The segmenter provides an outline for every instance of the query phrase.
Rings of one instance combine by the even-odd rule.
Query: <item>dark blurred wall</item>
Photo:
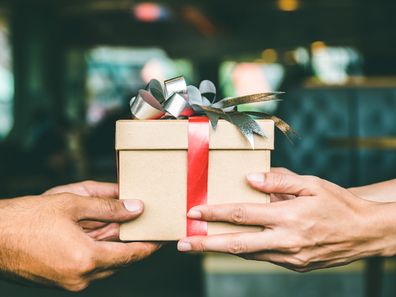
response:
[[[33,1],[13,0],[11,7],[11,24],[15,82],[15,124],[12,136],[22,141],[26,136],[26,132],[32,123],[36,111],[41,113],[46,117],[56,120],[61,118],[63,105],[62,101],[63,95],[62,89],[63,75],[62,71],[63,55],[62,39],[58,8],[55,1]]]

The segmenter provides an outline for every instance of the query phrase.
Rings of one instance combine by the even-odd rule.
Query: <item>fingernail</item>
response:
[[[179,241],[177,247],[179,251],[183,252],[187,252],[192,250],[192,246],[189,242]]]
[[[123,200],[123,203],[126,209],[130,212],[140,212],[142,209],[142,202],[141,202],[137,200]]]
[[[202,214],[199,210],[195,209],[191,209],[188,213],[188,215],[187,213],[188,218],[193,219],[201,219],[202,215]]]
[[[263,185],[265,181],[264,174],[262,173],[252,173],[247,175],[247,179],[251,182],[256,184]]]

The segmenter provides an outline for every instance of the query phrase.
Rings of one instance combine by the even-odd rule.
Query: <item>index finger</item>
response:
[[[82,182],[82,185],[87,192],[90,196],[98,197],[109,198],[117,199],[119,191],[118,190],[118,184],[114,183],[99,182],[93,181],[84,181],[86,182]]]
[[[277,224],[281,215],[279,205],[259,203],[257,204],[238,203],[234,204],[203,205],[192,208],[189,212],[187,216],[191,219],[203,220],[204,221],[211,221],[226,222],[239,225],[254,225],[270,227]]]
[[[257,232],[241,233],[205,236],[197,236],[185,238],[178,242],[178,250],[182,252],[217,252],[233,254],[237,255],[250,253],[261,252],[267,250],[276,250],[278,243],[278,241],[271,230],[266,230],[262,232]]]
[[[122,267],[141,260],[147,257],[159,249],[162,246],[158,243],[146,242],[132,242],[128,243],[114,242],[96,242],[98,245],[98,256],[96,260],[98,264],[98,266],[104,269],[109,269]]]

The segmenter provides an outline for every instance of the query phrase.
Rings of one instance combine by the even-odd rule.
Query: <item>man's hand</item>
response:
[[[388,256],[396,254],[396,243],[395,204],[382,204],[361,199],[350,192],[336,185],[316,177],[302,176],[284,173],[250,174],[249,179],[250,185],[256,189],[265,193],[294,195],[295,199],[288,199],[268,204],[240,204],[201,206],[191,209],[188,215],[190,218],[208,221],[218,221],[244,225],[257,225],[263,227],[263,231],[259,232],[220,235],[204,237],[200,236],[187,238],[180,241],[178,245],[180,251],[188,252],[193,251],[210,251],[237,254],[244,258],[271,262],[296,271],[304,271],[346,264],[358,259],[371,256]]]
[[[114,183],[109,183],[90,181],[85,181],[83,182],[59,186],[58,186],[46,191],[43,195],[48,195],[64,193],[72,193],[80,196],[93,197],[97,197],[109,199],[118,199],[118,185]],[[78,223],[88,235],[97,240],[114,241],[119,241],[119,234],[120,224],[116,222],[105,222],[89,220],[83,220]],[[129,203],[129,201],[124,202]]]
[[[5,274],[16,277],[20,277],[47,285],[54,285],[73,291],[80,291],[87,287],[92,281],[110,276],[120,267],[142,259],[148,256],[157,249],[158,245],[150,243],[123,243],[112,241],[100,241],[109,238],[116,241],[118,235],[117,230],[118,223],[133,220],[143,212],[143,204],[135,199],[123,202],[115,199],[116,189],[115,185],[92,183],[92,182],[52,189],[43,195],[5,200],[0,201],[0,270]],[[66,193],[62,192],[73,192],[78,194]],[[94,231],[87,231],[90,227]],[[94,232],[99,231],[100,235]]]

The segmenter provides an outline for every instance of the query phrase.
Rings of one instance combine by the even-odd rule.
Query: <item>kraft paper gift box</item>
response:
[[[188,150],[188,120],[121,120],[116,123],[116,147],[118,158],[119,199],[141,199],[145,206],[144,213],[136,220],[123,224],[120,231],[120,238],[124,241],[171,241],[178,240],[186,236],[187,228],[187,198]],[[216,130],[210,129],[207,195],[207,204],[238,203],[269,203],[269,198],[266,194],[253,190],[246,182],[246,174],[253,172],[270,172],[270,154],[274,147],[274,122],[270,120],[256,120],[265,133],[266,137],[254,136],[254,150],[237,127],[224,120],[220,120]],[[210,223],[206,226],[208,235],[258,230],[257,226],[240,226],[223,223]]]

